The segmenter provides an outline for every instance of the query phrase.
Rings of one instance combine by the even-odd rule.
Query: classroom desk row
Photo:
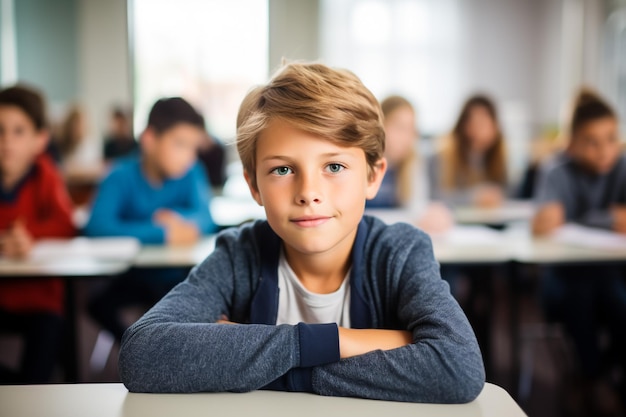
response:
[[[615,262],[626,261],[626,236],[569,225],[563,229],[564,233],[544,238],[532,237],[526,224],[517,224],[503,231],[499,231],[481,226],[457,226],[445,234],[432,236],[435,257],[441,264],[468,263],[497,263],[512,262],[537,264],[599,262]],[[44,240],[37,244],[31,257],[22,261],[0,260],[0,276],[41,276],[78,277],[119,275],[132,267],[144,268],[165,267],[193,267],[211,253],[215,245],[215,235],[205,237],[193,246],[171,247],[160,245],[141,245],[133,238],[89,238],[81,237],[68,240]]]
[[[431,416],[520,417],[526,415],[506,391],[494,384],[486,384],[478,398],[471,403],[455,405],[417,404],[334,397],[324,397],[310,394],[267,391],[255,391],[247,393],[148,394],[129,393],[122,384],[76,384],[64,385],[0,386],[0,416],[25,417],[130,417],[149,416],[154,417],[180,415],[188,417],[212,415],[257,416],[283,417],[297,415],[301,417],[336,416],[350,416],[357,415],[363,417],[391,415],[399,417],[408,416]]]

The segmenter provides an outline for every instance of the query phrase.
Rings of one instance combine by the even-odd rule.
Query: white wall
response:
[[[599,84],[599,63],[601,51],[601,29],[606,15],[604,1],[599,0],[461,0],[465,38],[463,62],[464,79],[463,96],[477,90],[491,91],[504,106],[504,111],[522,136],[531,136],[544,125],[557,122],[562,104],[580,82]],[[132,104],[132,88],[129,58],[126,0],[76,0],[78,27],[78,98],[90,112],[92,138],[96,140],[94,147],[101,148],[100,140],[107,127],[108,113],[112,104]],[[269,12],[270,22],[270,72],[277,67],[283,57],[290,59],[317,59],[319,55],[318,22],[319,0],[270,0]],[[584,37],[577,37],[576,14],[573,23],[566,24],[563,19],[563,13],[567,6],[582,13]]]
[[[90,133],[99,152],[101,148],[101,140],[107,128],[108,116],[112,105],[118,104],[127,105],[132,104],[132,97],[130,68],[128,52],[128,41],[126,0],[78,0],[79,64],[79,93],[81,102],[85,105],[90,114]]]
[[[269,58],[270,74],[280,65],[283,58],[291,60],[317,60],[319,55],[318,23],[319,19],[319,0],[269,0],[269,43],[270,47]]]

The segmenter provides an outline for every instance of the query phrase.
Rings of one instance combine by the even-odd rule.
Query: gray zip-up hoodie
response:
[[[461,309],[450,293],[447,283],[441,279],[428,235],[407,224],[386,225],[377,219],[365,216],[360,223],[352,251],[350,318],[352,328],[404,329],[413,332],[413,344],[389,351],[379,350],[340,361],[337,324],[275,325],[278,308],[277,268],[281,241],[264,220],[224,231],[218,236],[215,249],[188,277],[127,330],[122,341],[119,362],[121,379],[131,392],[211,392],[232,391],[241,392],[259,389],[303,391],[332,396],[349,396],[398,401],[444,403],[460,403],[472,401],[481,392],[485,379],[482,358],[473,332]],[[214,324],[224,315],[238,325]]]

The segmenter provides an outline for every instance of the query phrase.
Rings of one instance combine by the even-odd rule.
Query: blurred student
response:
[[[196,161],[196,152],[206,134],[203,117],[187,102],[181,98],[176,97],[158,100],[151,109],[147,126],[141,136],[141,157],[120,160],[101,184],[93,204],[91,216],[85,228],[85,234],[89,236],[129,236],[137,238],[144,244],[190,245],[196,242],[201,235],[213,232],[216,228],[209,211],[210,191],[204,170]],[[119,340],[126,327],[120,318],[120,308],[131,306],[150,306],[158,300],[186,275],[186,270],[171,268],[142,273],[138,271],[115,281],[100,294],[92,299],[89,306],[90,312],[99,323]]]
[[[428,200],[428,184],[424,164],[417,151],[418,133],[416,126],[416,117],[414,108],[408,100],[400,96],[389,96],[381,102],[386,140],[384,153],[388,166],[377,196],[365,204],[368,209],[387,208],[397,208],[406,209],[412,221],[419,227],[428,232],[441,232],[450,228],[453,222],[449,210],[441,204],[431,204]]]
[[[54,237],[72,237],[75,232],[72,222],[72,207],[63,182],[52,160],[45,153],[49,138],[43,97],[36,91],[25,86],[15,86],[0,91],[0,257],[12,259],[22,259],[28,256],[36,239]],[[5,370],[0,370],[0,380],[4,383],[42,383],[50,381],[61,345],[63,330],[64,286],[60,279],[48,278],[44,279],[24,279],[0,282],[0,332],[16,332],[23,336],[23,349],[18,374]]]
[[[198,159],[203,165],[206,171],[210,185],[215,189],[221,189],[224,185],[226,181],[226,151],[224,146],[220,140],[213,135],[207,134],[198,151]]]
[[[500,206],[505,198],[507,183],[507,176],[505,152],[505,142],[498,118],[496,106],[488,96],[476,95],[469,98],[465,103],[451,133],[442,139],[442,148],[429,159],[429,175],[431,200],[441,201],[450,207],[465,205],[488,208]],[[449,281],[457,298],[462,306],[475,331],[482,352],[488,378],[492,377],[491,337],[493,296],[493,268],[479,265],[457,265],[442,267],[442,277]],[[465,292],[461,293],[463,278],[467,284]]]
[[[442,148],[429,160],[430,198],[452,205],[469,205],[481,207],[495,207],[501,205],[505,197],[507,184],[507,175],[504,137],[498,119],[496,107],[491,99],[482,95],[476,95],[466,101],[450,135],[443,138]]]
[[[84,164],[85,147],[87,146],[86,140],[87,132],[87,117],[82,107],[76,104],[71,106],[56,130],[53,136],[54,145],[58,153],[60,165],[64,167]]]
[[[132,120],[128,112],[120,107],[114,107],[111,113],[108,132],[104,139],[104,144],[103,155],[106,162],[112,161],[120,157],[132,155],[138,151],[139,146],[132,133]]]
[[[536,200],[539,208],[532,222],[533,232],[538,235],[546,235],[565,223],[571,222],[626,234],[626,158],[622,152],[618,132],[618,122],[616,113],[604,100],[592,91],[584,89],[578,95],[569,128],[569,143],[563,158],[546,172],[540,182]],[[544,281],[543,295],[548,316],[562,321],[572,338],[578,353],[584,379],[583,395],[589,399],[592,413],[607,413],[612,410],[604,409],[617,401],[616,396],[607,382],[606,374],[614,363],[604,364],[598,330],[604,327],[609,331],[611,343],[622,372],[626,370],[626,285],[620,267],[576,265],[548,268]],[[626,400],[626,391],[622,380],[621,395]]]

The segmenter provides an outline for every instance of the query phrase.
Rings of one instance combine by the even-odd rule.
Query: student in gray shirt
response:
[[[533,232],[537,235],[548,234],[565,223],[569,222],[626,233],[626,158],[622,152],[617,129],[618,123],[616,115],[609,105],[594,93],[584,90],[579,94],[570,125],[570,141],[566,153],[540,178],[536,197],[539,208],[532,222]],[[543,296],[548,316],[563,321],[577,349],[584,379],[584,387],[580,389],[589,397],[591,415],[607,415],[607,404],[620,402],[618,396],[606,381],[597,329],[607,324],[611,337],[612,348],[617,352],[618,365],[608,363],[609,367],[622,366],[622,373],[626,368],[626,290],[623,271],[618,266],[586,265],[572,265],[548,268],[543,283]],[[615,401],[608,401],[605,396],[597,402],[595,392],[611,392]],[[622,381],[622,399],[626,398]]]
[[[238,117],[237,144],[253,199],[264,206],[268,219],[224,231],[218,236],[214,252],[124,334],[119,361],[121,380],[133,392],[248,391],[258,389],[313,392],[317,394],[415,402],[456,403],[472,401],[482,390],[485,377],[480,351],[469,323],[441,277],[428,235],[407,224],[385,225],[382,221],[363,215],[366,200],[374,197],[385,172],[384,133],[379,103],[354,74],[317,64],[288,64],[265,85],[252,90],[242,103]]]

